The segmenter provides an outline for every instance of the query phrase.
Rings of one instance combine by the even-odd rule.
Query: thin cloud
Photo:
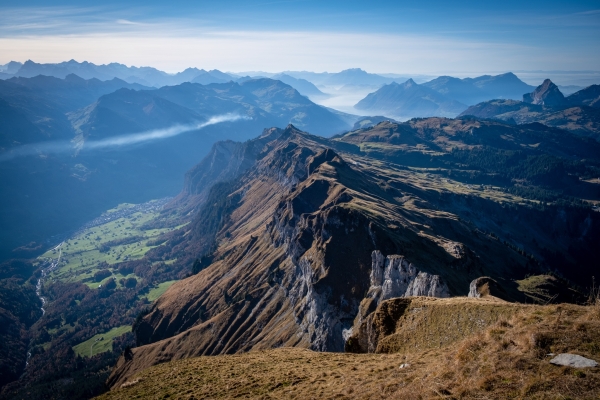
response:
[[[201,123],[185,125],[175,125],[167,128],[148,131],[140,133],[122,135],[96,141],[87,141],[80,147],[69,141],[61,141],[43,142],[19,146],[9,150],[0,155],[0,162],[11,160],[20,157],[47,154],[56,154],[73,153],[79,151],[90,151],[109,148],[119,148],[136,144],[165,139],[185,133],[199,130],[211,125],[227,122],[252,119],[249,117],[236,114],[225,114],[211,117],[206,121]]]
[[[134,22],[129,20],[123,19],[119,19],[115,22],[118,24],[127,25],[142,26],[146,25],[146,24],[138,22]]]

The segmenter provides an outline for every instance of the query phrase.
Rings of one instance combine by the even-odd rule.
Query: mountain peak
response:
[[[403,86],[405,88],[409,88],[417,85],[412,78],[409,78],[408,80],[404,82],[401,86]]]
[[[84,81],[86,80],[77,75],[73,73],[70,73],[65,78],[64,77],[65,81],[79,82]]]
[[[560,91],[558,87],[549,79],[545,79],[543,83],[535,89],[532,93],[524,94],[523,97],[523,102],[537,105],[554,106],[558,106],[563,105],[566,101],[564,95]]]

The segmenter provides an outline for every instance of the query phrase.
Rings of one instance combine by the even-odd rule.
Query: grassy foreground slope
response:
[[[99,399],[158,399],[169,398],[192,399],[215,398],[293,398],[301,399],[344,398],[371,399],[378,398],[433,399],[477,398],[596,399],[600,394],[600,368],[577,369],[552,365],[550,353],[573,353],[600,360],[600,306],[553,305],[549,306],[514,304],[488,297],[483,299],[454,298],[450,299],[414,298],[415,307],[401,319],[396,320],[397,325],[388,338],[414,338],[406,345],[394,346],[394,353],[382,354],[321,353],[297,348],[283,348],[239,354],[191,358],[157,365],[133,376]],[[443,309],[453,309],[455,319],[474,323],[451,323],[438,327],[438,333],[434,335],[430,321],[443,322],[444,318],[434,318]],[[390,350],[390,346],[381,346],[378,351]],[[439,341],[442,336],[449,336],[449,341]],[[478,318],[484,314],[491,318]]]

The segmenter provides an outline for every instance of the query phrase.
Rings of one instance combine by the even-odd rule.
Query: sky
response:
[[[190,67],[236,72],[302,70],[335,72],[356,66],[375,73],[471,76],[479,74],[513,71],[565,71],[576,74],[600,70],[600,1],[470,1],[456,2],[423,0],[417,1],[258,0],[234,1],[134,1],[124,2],[3,0],[0,4],[0,65],[12,61],[59,62],[73,59],[101,64],[115,62],[138,66],[152,66],[168,72],[177,72]]]

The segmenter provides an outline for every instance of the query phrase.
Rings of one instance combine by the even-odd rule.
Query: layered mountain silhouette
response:
[[[77,110],[93,102],[101,96],[123,88],[140,90],[149,88],[136,84],[131,84],[116,78],[106,81],[95,79],[85,80],[73,74],[69,74],[63,79],[40,75],[33,78],[12,78],[0,82],[0,100],[1,104],[0,119],[4,122],[0,128],[0,147],[6,148],[21,144],[25,144],[54,139],[72,139],[73,130],[68,118],[67,113]]]
[[[467,78],[461,79],[448,76],[442,76],[428,82],[421,84],[432,89],[450,98],[465,104],[470,105],[493,99],[521,99],[523,94],[532,91],[534,87],[526,84],[512,73],[507,73],[501,75],[493,76],[487,75],[474,78]]]
[[[202,69],[198,71],[199,73],[194,78],[189,81],[195,83],[199,83],[204,85],[214,83],[225,83],[236,79],[233,77],[218,70],[214,70],[206,71]]]
[[[3,122],[0,131],[1,162],[0,177],[9,196],[2,197],[0,218],[1,252],[3,258],[31,254],[12,253],[14,249],[73,229],[107,209],[123,202],[140,202],[176,194],[181,185],[183,173],[208,151],[215,141],[226,138],[244,140],[268,126],[294,124],[326,136],[348,130],[354,122],[313,103],[291,87],[277,80],[263,79],[205,85],[189,83],[152,90],[117,79],[102,81],[95,79],[85,80],[71,74],[63,79],[45,76],[11,78],[0,82],[0,111]],[[218,115],[233,115],[234,121],[213,125],[164,140],[134,145],[86,151],[86,143],[127,135],[180,126],[191,126],[203,123]],[[53,152],[52,147],[44,147],[46,142],[60,147],[60,153]],[[28,145],[26,156],[19,156],[22,145]],[[80,193],[77,199],[69,193]]]
[[[404,81],[406,78],[389,78],[377,74],[369,73],[359,68],[353,68],[334,73],[327,73],[329,72],[318,73],[306,71],[287,71],[284,73],[295,78],[304,79],[311,82],[316,85],[329,86],[358,85],[379,86],[398,80]]]
[[[411,78],[405,82],[400,84],[394,82],[390,84],[385,85],[375,92],[370,94],[356,104],[354,108],[372,114],[383,114],[387,116],[399,118],[416,117],[439,116],[454,117],[464,110],[467,106],[455,100],[449,98],[426,86],[416,84]]]
[[[168,85],[175,85],[197,79],[196,83],[223,83],[235,79],[229,75],[217,70],[206,71],[202,69],[190,68],[175,74],[168,74],[153,67],[130,67],[117,63],[112,63],[104,65],[97,65],[86,61],[80,62],[73,60],[55,64],[40,64],[29,60],[24,63],[8,63],[4,72],[7,78],[11,76],[22,77],[34,77],[38,75],[51,76],[64,79],[67,75],[74,74],[85,79],[109,80],[117,77],[128,82],[157,87]]]
[[[327,95],[317,88],[314,84],[310,82],[305,79],[299,78],[295,78],[289,75],[284,73],[280,73],[273,76],[270,78],[273,79],[278,80],[291,86],[295,88],[300,94],[310,97],[312,96],[317,97],[322,97]]]
[[[549,126],[565,129],[581,135],[588,136],[600,140],[600,85],[592,85],[566,97],[562,94],[556,85],[547,79],[532,92],[523,95],[523,101],[509,100],[491,100],[470,107],[460,115],[470,115],[482,118],[492,118],[519,124],[539,122]]]
[[[155,253],[170,259],[178,257],[172,268],[183,268],[197,258],[205,260],[202,271],[173,285],[133,326],[139,346],[129,356],[122,356],[108,383],[116,387],[146,367],[170,360],[203,355],[225,354],[278,347],[292,346],[324,351],[342,351],[350,328],[363,308],[368,314],[386,294],[405,295],[465,295],[473,278],[485,275],[503,283],[503,291],[517,298],[522,295],[511,281],[551,266],[578,282],[593,273],[598,252],[595,240],[600,233],[600,215],[573,207],[531,207],[509,194],[511,186],[554,189],[600,198],[598,189],[569,176],[580,168],[592,170],[600,155],[600,143],[539,124],[519,126],[470,118],[457,119],[431,118],[398,123],[386,121],[330,140],[304,133],[292,126],[267,130],[259,137],[244,143],[225,142],[215,145],[207,158],[189,172],[178,204],[185,204],[186,215],[195,201],[197,213],[189,224],[165,237],[165,245]],[[385,263],[386,269],[396,262],[398,286],[377,286],[377,268]],[[410,167],[438,168],[439,174],[426,174]],[[476,188],[459,182],[478,181]],[[487,188],[493,182],[504,190]],[[567,225],[581,227],[570,231]]]

